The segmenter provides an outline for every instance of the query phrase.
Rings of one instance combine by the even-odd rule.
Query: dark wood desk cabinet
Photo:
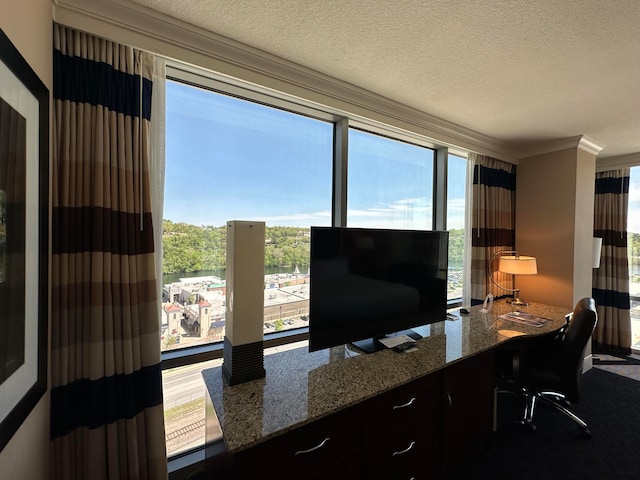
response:
[[[446,471],[473,452],[484,447],[490,439],[494,426],[494,410],[495,388],[494,350],[492,350],[474,356],[463,361],[448,366],[443,372],[443,391],[442,414],[443,423],[442,436],[442,468]]]
[[[493,376],[493,352],[487,352],[456,363],[368,400],[234,454],[233,459],[234,478],[243,480],[268,478],[289,479],[366,479],[377,478],[406,480],[436,479],[453,464],[489,439],[493,430],[494,383]]]

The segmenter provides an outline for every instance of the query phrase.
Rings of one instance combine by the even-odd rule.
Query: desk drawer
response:
[[[434,374],[411,382],[380,395],[369,401],[367,405],[367,418],[376,418],[376,421],[366,423],[367,434],[374,434],[380,428],[385,431],[396,426],[403,430],[427,418],[437,422],[440,397],[439,375]]]
[[[439,443],[437,437],[424,435],[407,435],[406,438],[389,437],[377,439],[369,439],[368,445],[363,452],[363,458],[367,463],[367,478],[402,479],[434,479],[438,477],[439,469]],[[371,445],[377,443],[376,447]]]
[[[336,472],[358,470],[362,439],[361,420],[361,411],[357,408],[351,408],[291,431],[234,455],[234,478],[242,479],[263,478],[294,479],[336,478]]]

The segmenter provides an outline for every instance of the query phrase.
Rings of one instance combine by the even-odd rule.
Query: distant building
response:
[[[163,298],[163,302],[180,302],[180,294],[182,287],[181,283],[175,283],[167,284],[163,286],[162,296]]]
[[[179,331],[182,318],[182,309],[177,305],[172,303],[170,304],[166,304],[163,309],[164,315],[162,323],[162,336],[165,337],[160,340],[164,342],[170,337],[168,336],[179,337]]]
[[[209,330],[211,322],[212,310],[212,305],[208,300],[203,299],[198,303],[199,311],[199,321],[200,329],[199,336],[202,338],[209,336]]]
[[[218,341],[223,340],[225,332],[225,321],[224,317],[219,319],[215,319],[211,321],[209,331],[209,335],[214,341]]]

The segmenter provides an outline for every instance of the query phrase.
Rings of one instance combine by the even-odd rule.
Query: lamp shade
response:
[[[598,237],[593,237],[592,263],[592,268],[599,268],[600,264],[601,253],[602,245],[602,238]]]
[[[529,274],[527,275],[537,274],[537,265],[535,257],[527,256],[499,256],[499,265],[498,270],[503,273],[518,275]]]

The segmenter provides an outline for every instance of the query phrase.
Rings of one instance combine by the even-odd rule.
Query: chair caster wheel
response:
[[[586,439],[588,439],[592,438],[592,434],[590,430],[587,428],[582,428],[581,431],[581,436]]]

